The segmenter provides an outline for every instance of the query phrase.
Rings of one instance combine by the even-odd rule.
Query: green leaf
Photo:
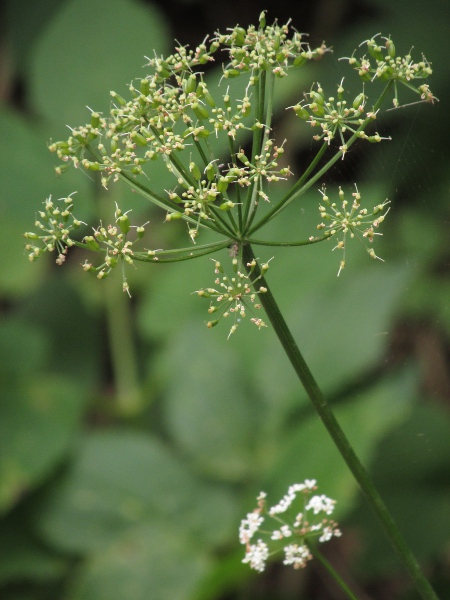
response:
[[[233,498],[225,489],[204,484],[190,474],[184,465],[172,455],[165,446],[152,437],[132,432],[112,430],[94,434],[86,437],[81,445],[75,462],[64,479],[42,499],[40,509],[36,515],[36,524],[43,536],[52,544],[71,552],[102,551],[135,527],[144,522],[150,525],[169,523],[204,543],[216,543],[228,537],[235,518],[235,506]]]
[[[274,504],[285,494],[288,486],[306,479],[316,479],[321,493],[325,493],[338,501],[337,514],[340,518],[349,511],[354,500],[357,489],[357,484],[322,423],[316,415],[312,415],[291,429],[290,433],[285,436],[282,453],[274,468],[270,479],[271,495]],[[380,439],[397,424],[405,419],[410,412],[416,378],[413,372],[405,371],[393,379],[383,381],[363,394],[359,394],[334,411],[341,426],[364,465],[369,465]]]
[[[195,467],[216,478],[228,480],[240,480],[247,475],[252,462],[252,449],[257,428],[257,406],[244,383],[244,374],[231,348],[219,343],[206,328],[202,330],[195,326],[189,326],[184,328],[173,342],[165,359],[170,375],[167,385],[167,399],[163,408],[168,428],[175,441],[193,462]]]
[[[132,529],[102,552],[88,558],[80,570],[68,600],[121,600],[128,598],[135,600],[148,600],[154,598],[160,600],[172,600],[176,598],[190,598],[209,568],[209,561],[201,550],[192,546],[192,540],[187,538],[184,531],[175,527],[152,523],[140,525]]]
[[[86,201],[90,196],[87,190],[88,178],[74,177],[75,172],[69,173],[63,179],[58,179],[53,170],[55,163],[54,159],[47,150],[45,144],[50,134],[43,128],[39,128],[4,107],[0,112],[0,176],[2,183],[2,193],[0,199],[0,211],[2,215],[2,260],[0,264],[0,287],[4,295],[22,295],[36,284],[43,275],[47,263],[45,259],[33,264],[28,261],[23,235],[24,231],[33,231],[36,211],[41,209],[43,201],[52,193],[54,199],[66,196],[77,188],[79,192],[75,199],[75,206],[81,205],[82,211],[75,209],[76,216],[82,220],[86,216]]]
[[[369,369],[379,358],[386,344],[390,330],[390,321],[394,313],[399,297],[405,292],[411,270],[399,265],[385,265],[378,267],[370,262],[366,269],[345,273],[339,278],[312,287],[309,294],[300,299],[294,307],[287,310],[286,319],[313,374],[322,389],[326,394],[349,380],[356,379],[365,369]],[[259,366],[261,394],[277,409],[280,405],[288,408],[298,404],[300,398],[306,403],[306,397],[293,373],[292,367],[286,360],[281,348],[277,345],[263,357]],[[283,386],[278,385],[283,380]]]
[[[82,388],[69,379],[54,375],[27,377],[23,385],[5,389],[0,406],[0,511],[8,510],[12,506],[48,475],[63,458],[72,443],[84,403]]]
[[[375,481],[381,493],[413,552],[419,560],[425,560],[444,552],[447,545],[450,526],[449,498],[450,490],[448,475],[450,468],[450,424],[447,412],[438,407],[421,403],[410,416],[384,438],[378,449],[373,467]],[[393,566],[390,560],[390,555],[385,553],[385,542],[377,527],[367,516],[365,506],[360,506],[353,521],[364,528],[364,549],[361,555],[361,567],[365,576],[370,577],[392,571]]]
[[[158,10],[152,5],[144,5],[133,0],[70,0],[63,5],[35,46],[30,76],[31,98],[39,113],[50,121],[59,123],[61,127],[66,124],[74,127],[90,121],[87,106],[96,111],[108,111],[111,101],[109,92],[113,90],[123,94],[132,77],[143,77],[147,73],[142,67],[146,61],[144,56],[152,56],[154,52],[163,53],[167,50],[167,28]]]

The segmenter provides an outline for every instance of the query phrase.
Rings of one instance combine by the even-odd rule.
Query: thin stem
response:
[[[326,570],[338,585],[346,594],[351,600],[358,600],[357,596],[355,596],[348,586],[331,564],[318,549],[314,547],[309,547],[311,552],[319,561]]]
[[[314,378],[297,345],[282,315],[267,283],[261,274],[258,264],[250,275],[253,280],[259,277],[262,284],[268,291],[258,296],[277,335],[297,375],[323,423],[358,484],[370,507],[378,519],[388,539],[407,570],[423,600],[438,600],[437,596],[422,572],[416,560],[402,536],[387,508],[375,487],[367,471],[360,461],[340,426]],[[243,256],[245,265],[257,260],[250,245],[246,243]]]
[[[344,157],[341,151],[337,152],[315,175],[308,180],[309,176],[317,165],[328,146],[325,142],[314,159],[307,169],[283,199],[278,202],[260,221],[253,226],[248,233],[250,235],[260,228],[282,210],[288,206],[295,198],[304,193],[319,179],[340,159]],[[368,124],[374,120],[367,117],[364,121],[346,143],[347,149],[351,147],[356,140],[359,139],[359,132],[364,131]],[[392,81],[389,81],[373,108],[372,113],[376,113],[383,102],[389,90],[392,85]]]
[[[141,262],[150,262],[158,264],[165,263],[181,262],[184,261],[191,260],[198,257],[211,254],[227,247],[232,243],[232,240],[228,240],[223,242],[209,245],[202,246],[203,250],[199,251],[190,250],[189,253],[184,255],[173,258],[167,258],[160,259],[158,253],[149,256],[148,253],[134,253],[133,258],[134,259]],[[180,252],[187,249],[178,249],[173,252]],[[167,251],[168,254],[171,251]]]
[[[143,410],[145,403],[142,393],[139,379],[137,354],[133,332],[133,327],[131,311],[131,306],[126,296],[118,285],[115,277],[106,278],[105,284],[104,303],[106,311],[106,321],[109,341],[110,355],[114,381],[116,404],[119,413],[124,416],[131,417],[137,415]],[[106,200],[105,195],[100,192],[100,212],[109,219],[110,205],[110,199]],[[114,192],[117,196],[117,187]]]
[[[246,238],[247,242],[254,245],[267,246],[287,247],[302,246],[313,244],[329,239],[332,237],[331,233],[327,233],[327,234],[320,237],[312,237],[306,240],[295,241],[291,242],[278,242],[261,240],[250,238]]]

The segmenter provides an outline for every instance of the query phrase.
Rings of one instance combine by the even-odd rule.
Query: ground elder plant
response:
[[[48,145],[59,161],[56,171],[60,174],[72,167],[98,175],[105,190],[120,180],[163,211],[165,222],[183,221],[186,226],[186,245],[175,248],[153,248],[148,223],[132,223],[131,207],[116,207],[112,223],[97,223],[85,237],[77,233],[88,225],[75,218],[77,201],[74,193],[63,199],[46,199],[37,214],[34,230],[26,233],[26,251],[33,262],[48,252],[56,252],[58,266],[64,263],[68,252],[89,251],[92,257],[81,262],[83,271],[105,280],[114,269],[122,269],[123,290],[130,295],[126,274],[129,267],[139,262],[158,264],[191,260],[228,249],[228,264],[213,258],[214,282],[194,292],[208,303],[210,329],[223,321],[229,323],[228,336],[234,333],[245,318],[261,330],[270,322],[309,397],[384,530],[424,599],[436,598],[367,473],[349,443],[307,365],[281,313],[266,278],[269,265],[276,264],[276,246],[303,246],[325,242],[338,254],[337,275],[346,267],[346,247],[357,239],[371,258],[379,259],[374,246],[390,206],[388,198],[378,198],[375,205],[368,205],[356,183],[353,188],[324,189],[323,176],[338,161],[343,161],[354,142],[371,144],[388,143],[388,138],[379,135],[376,125],[379,111],[417,102],[433,103],[436,99],[425,81],[433,70],[424,56],[398,56],[392,38],[379,35],[362,43],[352,56],[343,59],[348,65],[348,76],[360,79],[360,90],[354,97],[346,91],[346,78],[336,83],[336,88],[324,90],[318,81],[298,90],[297,102],[288,108],[311,135],[314,154],[309,164],[295,175],[283,155],[290,141],[276,142],[272,122],[274,89],[280,79],[294,77],[307,62],[325,59],[330,50],[325,43],[313,48],[305,35],[287,25],[268,24],[263,12],[257,26],[231,28],[208,37],[194,49],[178,46],[170,57],[150,56],[144,76],[131,82],[126,99],[113,90],[109,115],[91,111],[89,123],[71,129],[68,139]],[[278,507],[267,508],[264,493],[258,499],[258,508],[241,523],[240,540],[246,547],[244,561],[260,572],[271,554],[282,548],[284,563],[303,568],[315,554],[351,599],[355,597],[317,550],[315,545],[341,533],[336,523],[328,518],[335,501],[313,494],[316,481],[308,480],[303,484],[294,484]],[[317,229],[306,238],[291,241],[259,239],[256,232],[286,209],[295,215],[307,189],[317,189]],[[155,161],[162,162],[170,175],[171,185],[161,191],[151,172]],[[222,77],[218,86],[210,86],[204,70],[209,63],[221,64]],[[238,99],[229,93],[230,80],[242,78],[244,91]],[[255,254],[254,247],[270,247],[270,255],[260,262]],[[275,185],[288,179],[292,184],[281,196],[274,193]],[[289,515],[294,500],[303,502],[302,508]],[[201,241],[205,231],[215,236],[214,241]],[[276,529],[268,527],[269,520],[276,521]]]

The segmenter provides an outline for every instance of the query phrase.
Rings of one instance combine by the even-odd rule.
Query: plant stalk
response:
[[[400,532],[365,468],[360,461],[344,433],[314,378],[297,345],[280,311],[273,295],[257,264],[250,276],[253,280],[260,277],[259,283],[267,289],[266,293],[260,294],[259,298],[276,333],[297,375],[323,423],[358,484],[368,504],[378,519],[386,536],[404,565],[415,585],[416,589],[424,600],[440,600],[423,574],[419,565]],[[244,265],[256,259],[250,244],[245,244],[243,251]]]

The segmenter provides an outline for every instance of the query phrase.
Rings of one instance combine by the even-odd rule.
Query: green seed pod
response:
[[[366,82],[367,82],[371,81],[371,77],[370,73],[366,72],[368,71],[364,69],[359,69],[358,73],[362,80]]]
[[[178,204],[183,202],[183,201],[179,196],[179,195],[174,192],[171,192],[169,195],[170,200]]]
[[[145,230],[144,226],[139,226],[136,228],[136,232],[138,239],[140,239],[144,236],[145,232]]]
[[[196,128],[193,133],[196,138],[205,138],[209,136],[210,135],[210,131],[209,130],[204,128],[205,127],[198,127],[200,128]]]
[[[296,115],[303,120],[305,120],[309,119],[310,115],[306,109],[305,109],[302,105],[298,104],[292,107]]]
[[[266,26],[266,20],[265,15],[266,11],[262,11],[260,14],[259,19],[259,25],[260,29],[264,29]]]
[[[205,170],[207,177],[208,181],[213,181],[215,178],[215,169],[213,164],[211,163],[209,164],[208,164]]]
[[[396,52],[395,46],[391,39],[387,39],[385,45],[387,49],[387,52],[390,58],[395,58]]]
[[[23,234],[26,239],[38,239],[39,236],[36,234],[32,232],[25,232],[27,233]]]
[[[123,106],[126,105],[126,102],[124,98],[115,92],[111,90],[110,94],[119,104]]]
[[[196,82],[196,76],[193,74],[183,81],[183,89],[186,94],[192,93],[195,92],[197,83]]]
[[[130,228],[130,221],[127,215],[125,214],[121,216],[120,216],[117,221],[122,233],[126,234],[129,232]]]
[[[148,94],[150,90],[150,83],[148,79],[142,79],[140,83],[140,90],[143,95],[148,95]]]
[[[216,326],[218,324],[219,320],[217,319],[218,320],[210,321],[208,322],[207,325],[208,328],[212,328]]]
[[[234,207],[234,203],[232,201],[228,201],[223,203],[220,205],[220,210],[225,211],[227,211],[233,208]]]
[[[192,161],[191,161],[189,165],[189,169],[193,176],[196,181],[199,181],[201,178],[201,173],[197,165]]]
[[[323,106],[314,102],[309,105],[309,106],[312,111],[316,117],[317,116],[320,117],[324,115],[324,110]]]
[[[367,41],[368,52],[369,50],[370,55],[378,61],[380,61],[384,60],[381,47],[377,45],[376,41],[374,39]]]
[[[130,135],[130,139],[139,146],[144,147],[148,145],[148,143],[146,139],[143,135],[136,131],[132,131]]]
[[[356,111],[357,110],[362,106],[364,105],[364,100],[365,102],[366,97],[364,93],[360,93],[354,100],[353,103],[353,107]]]
[[[245,165],[247,165],[249,164],[249,160],[242,149],[236,155],[239,160]]]
[[[177,220],[181,218],[182,217],[182,213],[177,211],[175,211],[171,213],[167,213],[165,221]]]
[[[314,101],[312,102],[320,105],[323,105],[325,100],[323,94],[315,91],[311,91],[309,94],[310,98]]]
[[[191,107],[195,115],[200,119],[205,119],[209,118],[209,113],[207,109],[203,106],[198,103],[192,103]]]
[[[85,236],[84,238],[84,242],[90,250],[96,251],[100,250],[100,246],[96,240],[93,236]]]
[[[293,66],[297,68],[300,67],[305,64],[307,60],[306,56],[304,52],[302,52],[295,58],[293,62]]]
[[[233,78],[238,77],[241,73],[241,71],[240,70],[231,68],[232,69],[228,69],[224,70],[223,76],[226,78]]]
[[[245,42],[246,32],[245,28],[240,27],[236,27],[234,30],[234,45],[239,46],[243,46]]]
[[[221,176],[217,184],[217,190],[221,193],[222,193],[227,190],[229,183],[228,178]]]
[[[95,128],[97,128],[100,122],[100,117],[99,113],[95,112],[94,111],[91,115],[91,126]]]
[[[88,159],[83,159],[81,163],[84,168],[87,169],[95,171],[98,171],[100,167],[99,163],[90,161],[86,160]]]
[[[105,263],[106,263],[108,267],[112,268],[116,267],[118,261],[116,257],[110,256],[108,255],[105,259]]]

